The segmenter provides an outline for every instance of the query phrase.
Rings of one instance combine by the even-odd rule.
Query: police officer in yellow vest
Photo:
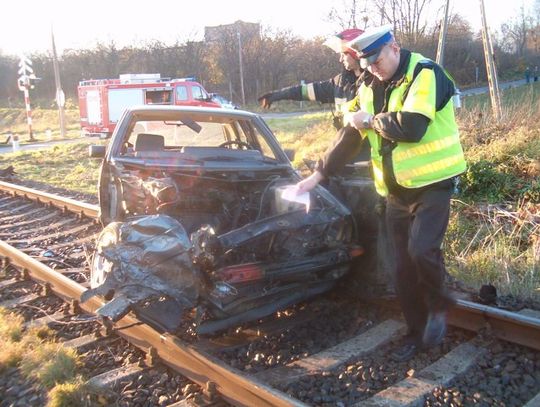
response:
[[[369,29],[349,43],[358,53],[362,67],[373,75],[372,81],[365,81],[359,88],[355,112],[347,115],[346,122],[370,141],[373,176],[377,192],[387,200],[386,218],[389,236],[394,248],[396,289],[409,330],[403,345],[392,354],[396,360],[404,361],[413,357],[418,351],[441,344],[446,332],[446,314],[453,301],[444,288],[445,269],[441,248],[449,217],[450,200],[455,177],[466,170],[466,165],[454,116],[453,96],[455,89],[452,79],[439,65],[417,53],[400,48],[393,36],[390,25]],[[298,184],[299,192],[308,191],[325,178],[324,171],[317,171]]]

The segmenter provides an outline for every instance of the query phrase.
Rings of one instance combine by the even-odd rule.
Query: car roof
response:
[[[141,114],[155,112],[168,112],[205,114],[225,116],[228,117],[233,117],[239,119],[252,119],[259,116],[258,114],[242,110],[232,110],[215,107],[178,106],[176,105],[139,105],[135,106],[132,106],[126,109],[127,112],[131,112],[135,114]]]

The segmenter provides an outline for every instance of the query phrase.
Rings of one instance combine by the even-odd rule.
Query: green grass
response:
[[[88,144],[84,143],[56,145],[47,149],[34,151],[30,150],[4,154],[0,155],[0,169],[12,164],[20,178],[40,182],[46,182],[54,186],[89,194],[96,194],[97,188],[98,170],[101,160],[88,158]],[[104,142],[96,140],[96,144]]]
[[[506,89],[500,91],[501,101],[502,105],[507,109],[511,109],[517,106],[521,106],[528,103],[536,103],[540,95],[540,82],[532,82],[527,85]],[[484,94],[462,97],[462,108],[466,110],[489,109],[491,105],[489,92]]]
[[[303,159],[315,160],[324,152],[335,135],[336,131],[332,125],[332,117],[330,113],[321,112],[303,115],[298,118],[290,119],[268,119],[267,122],[284,149],[293,149],[296,153],[295,159],[293,165],[298,168],[302,167]]]
[[[21,143],[28,141],[28,129],[25,109],[5,108],[0,108],[0,141],[4,141],[8,132],[18,135]],[[32,110],[32,127],[34,138],[41,141],[46,140],[46,129],[52,129],[52,138],[56,139],[60,138],[59,121],[58,110],[36,108]],[[65,109],[65,115],[66,131],[67,133],[66,138],[80,137],[80,130],[79,113],[77,109]]]

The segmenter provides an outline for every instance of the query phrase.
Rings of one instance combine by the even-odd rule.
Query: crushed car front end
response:
[[[116,320],[132,309],[150,315],[149,319],[170,330],[180,325],[187,309],[197,308],[199,332],[210,332],[264,316],[286,306],[327,290],[348,271],[351,259],[362,252],[353,242],[353,224],[349,210],[323,188],[318,187],[310,193],[308,205],[284,199],[285,190],[298,182],[300,178],[271,132],[259,116],[247,112],[175,107],[146,107],[128,110],[119,124],[105,155],[100,182],[100,205],[104,222],[109,223],[98,242],[92,270],[92,288],[85,293],[83,300],[98,294],[114,298],[100,310],[103,315]]]

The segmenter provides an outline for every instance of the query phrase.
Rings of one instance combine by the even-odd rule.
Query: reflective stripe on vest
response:
[[[302,98],[305,100],[316,101],[316,97],[315,92],[314,85],[313,83],[309,83],[307,84],[303,84],[301,87]]]
[[[343,106],[347,104],[348,102],[346,98],[342,98],[336,97],[334,99],[335,104],[335,108],[336,112],[340,112],[343,113]]]
[[[409,94],[403,101],[406,91],[410,88],[416,63],[426,59],[421,55],[416,53],[411,53],[411,57],[404,80],[397,88],[393,89],[388,102],[388,112],[410,111],[422,114],[431,119],[425,134],[420,141],[416,143],[398,142],[392,153],[392,158],[394,173],[397,183],[403,187],[416,188],[427,185],[453,177],[465,171],[466,165],[454,116],[453,105],[451,100],[439,111],[435,113],[435,89],[424,89],[423,83],[414,83],[420,86],[422,96],[417,100]],[[371,129],[363,133],[370,139],[375,185],[379,194],[386,196],[388,192],[383,176],[382,157],[380,153],[382,138]],[[360,105],[362,111],[373,113],[373,91],[362,83],[359,93]],[[429,76],[425,74],[419,79],[429,87]]]

